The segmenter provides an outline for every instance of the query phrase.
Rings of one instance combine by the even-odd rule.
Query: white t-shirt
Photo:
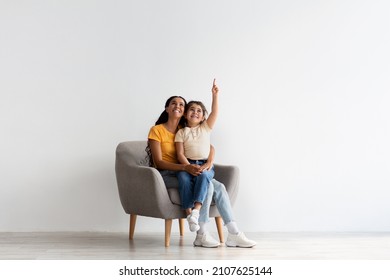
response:
[[[184,154],[186,158],[194,160],[200,160],[207,159],[209,155],[210,151],[210,140],[211,130],[205,120],[203,123],[193,128],[187,127],[180,129],[176,134],[175,138],[175,142],[183,142],[184,148]]]

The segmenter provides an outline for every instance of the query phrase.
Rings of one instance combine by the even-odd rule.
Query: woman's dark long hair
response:
[[[168,113],[166,110],[166,109],[170,104],[171,101],[175,98],[180,98],[184,101],[185,105],[184,107],[186,108],[187,102],[182,96],[170,96],[172,97],[168,98],[165,104],[164,110],[160,115],[155,124],[156,125],[162,124],[167,122],[169,117]],[[147,145],[147,146],[145,150],[147,154],[146,159],[150,166],[155,168],[152,155],[149,142],[148,140]],[[183,115],[179,122],[179,127],[184,127],[185,125],[185,119]]]

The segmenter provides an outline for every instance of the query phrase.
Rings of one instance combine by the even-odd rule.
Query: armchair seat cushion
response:
[[[167,189],[168,193],[170,199],[173,204],[181,206],[181,202],[179,194],[178,188],[169,188]]]
[[[178,189],[177,187],[172,187],[167,189],[168,193],[170,199],[173,204],[181,206],[181,201]],[[213,199],[211,205],[215,205],[215,201]]]

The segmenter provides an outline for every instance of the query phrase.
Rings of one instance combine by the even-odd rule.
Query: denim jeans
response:
[[[193,208],[196,201],[203,204],[206,197],[209,185],[214,176],[214,169],[212,166],[212,169],[203,171],[200,175],[194,176],[185,171],[181,171],[177,173],[177,177],[179,182],[179,192],[183,209]],[[190,164],[194,164],[202,165],[207,161],[203,160],[189,160]]]
[[[213,179],[209,185],[208,192],[206,199],[203,204],[200,211],[199,222],[203,222],[205,223],[209,222],[209,212],[211,203],[214,198],[215,203],[220,214],[223,220],[225,225],[233,221],[234,221],[233,211],[231,206],[230,199],[226,190],[226,187],[220,182],[214,179]]]
[[[166,187],[167,188],[178,188],[178,186],[177,171],[165,170],[159,170],[160,174],[161,174]]]
[[[200,211],[199,222],[209,222],[209,212],[211,203],[214,197],[217,208],[225,224],[234,221],[233,213],[228,194],[224,185],[220,182],[214,179],[212,179],[209,185],[207,194]],[[162,170],[160,172],[166,185],[172,187],[178,186],[177,174],[178,173],[174,171]]]

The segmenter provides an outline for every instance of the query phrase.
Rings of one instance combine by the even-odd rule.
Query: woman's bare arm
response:
[[[153,159],[153,161],[158,169],[176,171],[186,171],[191,174],[195,176],[199,175],[201,173],[200,168],[199,166],[195,165],[187,164],[183,164],[179,163],[179,164],[169,162],[162,159],[162,153],[160,143],[159,141],[149,139],[149,143]]]

